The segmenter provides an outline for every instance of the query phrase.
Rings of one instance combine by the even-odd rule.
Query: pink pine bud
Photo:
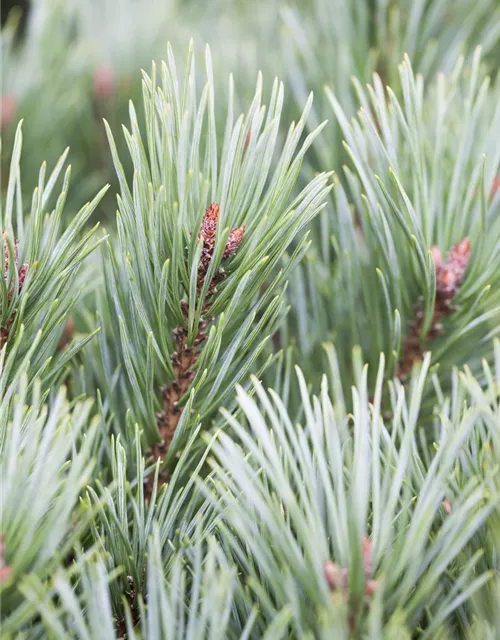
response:
[[[364,536],[362,542],[362,551],[364,571],[366,576],[371,576],[373,573],[373,548],[371,540],[366,536]]]
[[[2,96],[0,106],[0,129],[4,130],[8,128],[14,118],[16,111],[16,103],[15,98],[9,95],[4,95],[6,96]]]
[[[18,241],[15,239],[14,246],[14,262],[17,269],[18,267],[18,291],[20,291],[24,283],[28,267],[28,263],[24,263],[19,269]],[[2,235],[4,258],[4,280],[7,281],[9,274],[10,254],[7,239],[8,232],[5,228]],[[12,297],[12,289],[9,293],[9,301]]]
[[[28,267],[28,263],[24,263],[21,267],[18,272],[18,288],[20,292],[24,284],[27,272]]]
[[[325,577],[327,581],[328,585],[332,591],[338,589],[346,591],[348,587],[348,573],[347,569],[340,567],[335,563],[331,561],[327,561],[324,566]]]
[[[457,243],[453,249],[449,252],[447,262],[450,264],[455,264],[465,271],[470,257],[470,242],[469,237],[465,237],[464,239]]]
[[[201,259],[202,266],[206,270],[212,258],[215,245],[215,240],[220,212],[219,206],[217,202],[213,202],[207,209],[203,217],[200,231],[199,238],[203,240],[203,245]],[[243,225],[232,230],[229,235],[226,244],[223,255],[223,259],[226,259],[235,253],[244,238],[245,228]]]
[[[436,265],[437,293],[443,298],[451,298],[456,295],[458,289],[464,278],[465,274],[470,258],[470,239],[466,237],[455,245],[450,251],[446,260],[435,260]],[[432,247],[431,251],[436,248]]]
[[[7,241],[8,232],[5,228],[2,235],[4,258],[4,278],[6,279],[8,276],[10,258],[8,242]],[[18,244],[17,239],[14,243],[14,260],[17,267],[18,261]]]
[[[232,230],[229,235],[225,248],[223,256],[225,258],[227,258],[234,254],[240,245],[243,240],[244,235],[245,231],[245,226],[241,226]]]
[[[331,591],[341,590],[346,595],[349,585],[349,573],[347,568],[341,567],[332,561],[327,561],[324,565],[324,574],[329,587]],[[362,549],[363,567],[366,583],[365,588],[366,594],[370,596],[374,594],[379,585],[378,581],[372,578],[374,566],[373,555],[373,547],[370,538],[364,536],[362,540]]]
[[[93,79],[93,84],[94,92],[97,98],[102,101],[109,99],[115,90],[115,76],[113,68],[108,62],[99,66],[94,70]]]
[[[490,198],[492,199],[500,188],[500,176],[496,176],[493,181],[490,191]]]
[[[0,535],[0,584],[5,583],[11,576],[14,569],[10,566],[5,565],[4,557],[4,539],[3,535]]]
[[[213,249],[219,216],[219,206],[217,202],[213,202],[207,209],[203,217],[200,233],[205,243]]]
[[[10,578],[14,569],[10,566],[3,566],[5,567],[0,567],[0,584],[7,582]]]
[[[379,585],[379,581],[371,579],[366,582],[366,591],[367,595],[371,596],[374,595],[374,594],[377,589]]]

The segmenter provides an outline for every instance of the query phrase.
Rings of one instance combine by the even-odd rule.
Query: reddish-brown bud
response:
[[[379,585],[379,581],[371,579],[366,582],[366,591],[367,595],[371,596],[374,595],[374,594],[377,589]]]
[[[213,202],[207,209],[203,217],[199,235],[199,238],[203,241],[203,245],[201,253],[201,261],[202,273],[206,272],[213,256],[216,235],[220,212],[218,202]],[[235,253],[244,238],[245,228],[243,225],[232,230],[229,235],[226,244],[223,255],[223,259],[226,259]],[[215,273],[214,280],[218,277]]]
[[[373,572],[373,548],[371,540],[366,536],[364,536],[362,542],[362,551],[364,572],[367,577],[372,576]]]
[[[448,259],[448,263],[460,263],[464,271],[468,263],[470,256],[470,242],[469,237],[465,237],[464,239],[457,243],[453,249],[449,252]]]
[[[9,248],[7,240],[8,231],[5,228],[2,235],[4,258],[4,278],[6,279],[8,275],[10,258]],[[18,243],[16,240],[14,243],[14,259],[17,266],[18,260]]]
[[[332,591],[339,589],[343,591],[346,591],[348,587],[348,573],[347,569],[340,567],[335,563],[331,561],[327,561],[324,566],[325,577],[329,586]]]
[[[449,252],[447,258],[443,259],[440,249],[436,246],[431,247],[431,254],[434,260],[436,277],[436,297],[434,314],[425,340],[442,334],[444,330],[443,319],[457,309],[451,301],[458,292],[469,263],[471,250],[469,237],[466,237],[456,244]],[[425,343],[421,342],[420,336],[424,317],[423,303],[420,299],[415,309],[415,321],[409,323],[409,333],[404,340],[403,353],[399,365],[398,377],[403,381],[406,379],[413,365],[414,361],[422,357]]]
[[[339,566],[335,563],[331,561],[327,561],[324,565],[324,569],[325,577],[331,591],[339,590],[346,594],[349,586],[349,578],[347,569]],[[369,537],[364,536],[362,540],[362,551],[363,567],[366,583],[366,594],[370,596],[375,592],[378,586],[378,582],[372,578],[374,568],[373,555],[373,548],[372,543]]]
[[[225,259],[229,257],[234,254],[240,245],[243,240],[245,231],[245,226],[240,226],[231,231],[228,238],[225,248],[223,256]]]
[[[438,248],[432,248],[436,266],[436,282],[437,294],[442,298],[451,298],[455,296],[464,278],[465,274],[470,258],[470,239],[466,237],[455,245],[450,251],[446,260],[439,259],[440,253]]]
[[[28,267],[27,263],[24,263],[21,267],[18,272],[18,280],[19,292],[22,288],[26,277]]]
[[[14,240],[14,263],[18,271],[18,291],[20,291],[24,283],[26,276],[28,265],[26,262],[19,268],[18,241]],[[9,276],[10,257],[9,248],[7,240],[7,229],[4,229],[2,236],[4,259],[4,279],[6,282]],[[9,290],[9,302],[12,297],[13,290]]]
[[[451,510],[451,505],[448,499],[446,498],[445,498],[442,503],[446,513],[448,514],[446,515],[451,515],[452,509]]]
[[[217,202],[213,202],[207,209],[203,217],[200,233],[205,243],[213,245],[215,238],[220,211],[219,210],[219,206]]]

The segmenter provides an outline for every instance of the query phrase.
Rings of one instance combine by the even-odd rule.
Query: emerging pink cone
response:
[[[97,67],[94,72],[93,81],[94,95],[101,101],[105,101],[111,97],[115,90],[115,76],[113,68],[108,62]]]
[[[15,116],[16,110],[16,103],[15,98],[9,95],[4,95],[6,96],[2,96],[0,106],[0,129],[3,130],[7,129],[12,122]]]

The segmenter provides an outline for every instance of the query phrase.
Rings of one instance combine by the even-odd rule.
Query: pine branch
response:
[[[109,485],[105,486],[98,480],[95,486],[90,486],[84,503],[87,509],[96,513],[92,526],[92,537],[98,549],[106,559],[107,570],[112,575],[121,569],[121,575],[110,585],[112,609],[118,635],[123,634],[127,627],[127,638],[130,633],[127,621],[127,611],[137,622],[143,615],[139,600],[147,598],[148,578],[148,543],[153,527],[157,528],[158,541],[163,552],[162,562],[154,571],[169,573],[175,558],[175,552],[190,548],[195,530],[201,545],[213,526],[213,518],[203,501],[198,485],[199,475],[209,453],[208,448],[198,456],[192,454],[199,437],[199,429],[192,433],[167,484],[163,485],[160,473],[160,459],[156,464],[150,495],[148,495],[149,480],[145,475],[145,463],[140,443],[140,433],[136,428],[134,445],[135,456],[130,462],[127,458],[127,451],[118,439],[112,439],[110,445],[111,450],[110,463],[112,474]],[[131,482],[127,478],[126,469],[132,469]],[[150,497],[148,504],[144,498]]]
[[[60,382],[68,360],[90,338],[86,335],[79,343],[75,341],[68,350],[57,356],[57,346],[70,310],[77,300],[76,277],[84,260],[104,238],[97,240],[93,238],[98,225],[92,229],[84,231],[88,220],[106,192],[106,186],[75,215],[62,233],[61,222],[69,186],[71,169],[66,169],[55,209],[49,214],[48,207],[67,158],[68,149],[60,158],[50,175],[46,176],[47,168],[45,162],[41,168],[37,186],[33,194],[31,212],[25,217],[21,181],[22,123],[19,123],[15,138],[5,203],[0,213],[0,226],[3,230],[0,271],[4,274],[0,281],[0,352],[4,353],[1,365],[0,395],[16,376],[16,372],[25,370],[26,363],[30,361],[30,381],[42,376],[47,384]]]
[[[348,111],[330,89],[326,92],[346,142],[345,149],[350,158],[345,168],[345,185],[337,181],[328,212],[321,215],[321,237],[306,262],[294,274],[291,288],[292,320],[289,331],[297,333],[301,360],[312,380],[325,337],[334,340],[339,356],[341,377],[347,389],[353,377],[350,353],[359,344],[368,363],[375,364],[381,351],[386,355],[390,375],[409,376],[412,363],[430,349],[442,384],[449,384],[451,368],[469,363],[476,375],[481,376],[481,358],[490,356],[489,339],[497,333],[500,304],[498,270],[493,266],[500,250],[498,215],[499,197],[490,195],[500,167],[491,132],[499,128],[498,87],[490,87],[489,79],[482,74],[479,50],[468,65],[458,62],[455,73],[426,83],[414,72],[408,57],[401,66],[398,86],[386,90],[377,75],[366,89],[355,79],[354,84],[361,108],[356,119],[350,120]],[[446,289],[445,277],[456,278],[452,270],[436,271],[437,249],[446,252],[467,237],[473,250],[452,297]],[[362,234],[357,228],[357,220],[361,222]]]
[[[14,239],[14,245],[13,252],[8,240],[8,230],[5,228],[2,234],[3,252],[3,266],[5,286],[7,290],[7,296],[2,287],[3,299],[3,303],[7,308],[11,303],[15,285],[19,294],[22,289],[25,280],[28,267],[27,263],[19,265],[18,241]],[[7,319],[4,325],[0,324],[0,352],[8,340],[11,328],[15,318],[15,311]],[[9,269],[9,262],[15,266]]]
[[[456,310],[452,301],[459,291],[460,285],[463,281],[470,257],[470,244],[468,237],[461,241],[450,251],[447,259],[443,261],[440,249],[433,245],[431,252],[436,270],[436,297],[432,319],[428,331],[424,333],[424,328],[425,311],[420,303],[415,309],[415,321],[409,324],[409,333],[404,339],[402,356],[398,368],[398,376],[402,381],[406,380],[416,360],[421,359],[428,346],[429,340],[443,334],[443,320]],[[424,342],[420,341],[423,333],[425,337]]]
[[[174,381],[165,386],[162,392],[164,409],[157,415],[158,427],[161,439],[160,443],[155,444],[151,453],[154,463],[166,454],[174,436],[177,425],[180,419],[182,410],[179,404],[184,395],[188,392],[190,385],[196,374],[193,368],[200,355],[200,345],[207,339],[206,328],[213,317],[210,317],[210,303],[218,285],[225,279],[225,273],[220,267],[217,272],[212,276],[206,293],[204,306],[201,313],[201,319],[192,347],[188,345],[188,336],[189,308],[185,302],[182,306],[184,321],[184,325],[173,330],[176,349],[172,355],[171,359],[175,377]],[[218,203],[213,202],[203,216],[199,238],[202,244],[200,265],[198,271],[197,293],[201,294],[205,284],[209,267],[213,257],[218,223],[220,213]],[[245,227],[241,226],[230,232],[226,244],[223,255],[224,260],[234,255],[243,239]],[[153,477],[149,475],[146,492],[148,501],[152,492]],[[161,471],[160,479],[166,482],[168,477]]]
[[[224,140],[219,146],[215,129],[216,116],[210,54],[206,53],[207,81],[200,98],[195,90],[193,47],[188,52],[186,92],[180,93],[172,51],[163,67],[163,87],[156,87],[156,67],[151,77],[144,75],[147,156],[135,112],[131,107],[131,133],[125,132],[136,173],[131,190],[126,179],[109,126],[107,131],[121,188],[118,219],[119,243],[108,245],[109,259],[104,260],[107,295],[104,332],[108,339],[107,354],[119,344],[116,367],[124,361],[123,382],[116,386],[126,405],[111,393],[116,425],[126,439],[123,423],[128,408],[144,430],[144,444],[152,448],[152,460],[162,459],[166,479],[192,427],[202,420],[207,426],[219,405],[230,399],[233,388],[254,366],[283,315],[283,299],[286,273],[302,258],[308,238],[302,237],[290,258],[284,253],[297,235],[323,207],[330,174],[319,174],[294,198],[292,194],[303,157],[322,127],[300,142],[311,103],[310,99],[299,122],[291,127],[287,143],[273,163],[282,106],[283,87],[274,83],[268,114],[263,110],[261,77],[247,115],[234,122],[233,97],[229,100]],[[141,363],[148,362],[146,375]],[[155,131],[165,132],[160,140]]]

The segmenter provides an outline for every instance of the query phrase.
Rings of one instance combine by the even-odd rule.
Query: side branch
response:
[[[181,305],[184,318],[184,325],[174,330],[176,351],[170,356],[176,378],[162,389],[163,409],[157,415],[157,423],[161,439],[158,443],[155,443],[149,453],[151,462],[155,463],[158,459],[164,459],[169,449],[183,411],[179,403],[188,391],[195,376],[195,366],[201,352],[200,346],[207,337],[206,329],[209,323],[215,319],[210,316],[210,304],[218,284],[224,280],[225,272],[220,268],[211,279],[196,336],[191,347],[187,343],[188,332],[187,328],[189,308],[186,302]],[[198,292],[200,292],[205,282],[208,269],[214,253],[216,232],[219,218],[219,205],[215,202],[209,206],[204,215],[198,238],[203,244],[198,273]],[[245,227],[241,226],[231,231],[224,250],[223,259],[227,259],[237,251],[244,237]],[[151,473],[146,480],[146,496],[149,501],[153,487],[153,478]],[[168,482],[168,473],[164,470],[160,470],[160,484]]]

